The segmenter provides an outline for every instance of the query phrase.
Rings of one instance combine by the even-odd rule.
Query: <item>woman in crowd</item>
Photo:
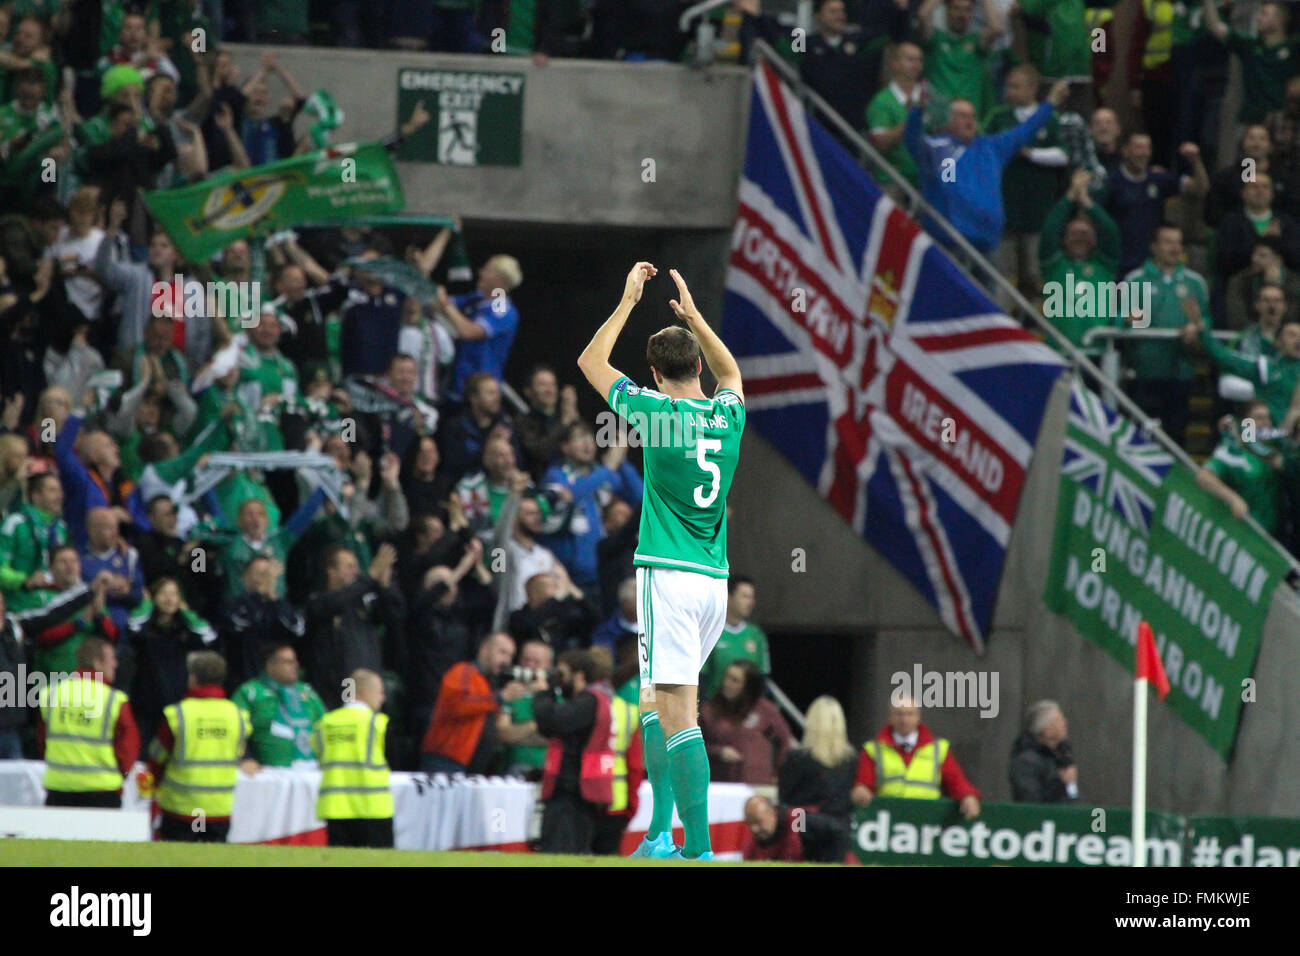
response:
[[[142,740],[151,740],[165,707],[180,700],[186,695],[188,677],[186,658],[190,652],[200,650],[217,650],[215,629],[187,607],[176,579],[162,576],[153,582],[150,591],[151,599],[143,602],[132,614],[128,623],[131,641],[136,657],[135,675],[130,694],[133,709],[140,728]]]
[[[803,807],[825,814],[847,819],[851,810],[850,795],[857,768],[857,755],[847,736],[844,712],[836,699],[824,695],[814,700],[807,713],[802,746],[792,749],[778,768],[778,801],[782,806]]]
[[[775,705],[763,697],[764,677],[751,661],[738,661],[727,668],[718,694],[700,707],[700,726],[707,747],[713,781],[771,785],[777,782],[776,769],[783,761],[792,743],[791,731]]]

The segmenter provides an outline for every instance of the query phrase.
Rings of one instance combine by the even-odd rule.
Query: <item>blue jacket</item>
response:
[[[396,289],[385,286],[381,296],[371,297],[359,288],[351,288],[341,314],[340,337],[340,355],[343,375],[380,375],[386,372],[397,349],[401,326],[401,311],[403,296]]]
[[[909,111],[904,131],[904,142],[918,164],[922,195],[941,214],[974,246],[982,252],[991,252],[1001,239],[1005,222],[1001,186],[1003,170],[1020,149],[1030,144],[1039,129],[1049,121],[1053,110],[1051,103],[1045,102],[1020,125],[996,134],[978,136],[968,144],[962,144],[949,134],[925,135],[922,109],[916,106]]]
[[[450,397],[458,401],[462,399],[465,384],[469,377],[478,372],[488,372],[500,381],[520,320],[519,312],[508,297],[496,300],[476,292],[453,298],[454,305],[470,320],[481,326],[488,335],[483,339],[458,341],[451,385],[448,391]]]
[[[582,589],[594,589],[598,583],[597,545],[604,534],[600,511],[611,495],[619,497],[635,508],[641,503],[643,489],[642,478],[631,465],[624,461],[615,472],[600,464],[584,475],[580,475],[567,463],[550,467],[544,474],[542,486],[563,485],[571,491],[573,498],[573,511],[567,530],[562,533],[545,537],[543,542],[569,571],[574,582]]]
[[[71,543],[81,551],[87,545],[86,519],[89,511],[95,507],[110,507],[115,503],[109,500],[102,487],[76,453],[75,445],[83,424],[82,416],[72,415],[67,418],[63,428],[57,436],[54,449],[60,479],[65,493],[64,516],[69,528]]]
[[[114,549],[101,556],[84,549],[80,553],[82,580],[88,584],[103,570],[125,577],[131,583],[131,590],[127,596],[108,595],[106,610],[121,634],[126,634],[130,612],[143,600],[144,578],[138,551],[133,547],[128,547],[125,552]]]
[[[630,630],[623,626],[621,615],[620,611],[615,611],[612,615],[597,626],[592,634],[591,645],[607,647],[617,660],[617,653],[619,642],[626,637],[637,637],[638,631],[635,626]]]

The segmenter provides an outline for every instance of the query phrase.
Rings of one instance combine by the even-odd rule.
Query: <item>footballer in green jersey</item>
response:
[[[727,603],[726,500],[738,461],[745,411],[740,371],[736,360],[699,312],[681,275],[670,269],[679,296],[669,304],[682,325],[671,325],[650,336],[646,354],[655,387],[639,387],[609,363],[611,351],[646,284],[659,271],[650,263],[638,262],[629,273],[620,303],[577,361],[588,382],[638,431],[643,449],[645,488],[638,546],[635,555],[639,626],[641,713],[647,773],[654,793],[653,815],[645,839],[634,856],[712,858],[707,819],[708,758],[696,719],[699,671],[722,633]],[[685,846],[672,845],[671,826],[674,802],[685,829]],[[704,394],[699,378],[705,362],[719,384],[711,398]]]

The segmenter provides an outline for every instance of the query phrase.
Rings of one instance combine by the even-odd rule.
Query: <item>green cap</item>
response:
[[[124,88],[135,86],[143,90],[144,86],[144,80],[142,74],[136,68],[126,64],[120,64],[109,68],[103,75],[101,79],[101,100],[110,100]]]

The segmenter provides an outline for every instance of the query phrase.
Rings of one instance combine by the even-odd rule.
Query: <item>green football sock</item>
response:
[[[677,810],[685,829],[684,858],[695,858],[712,849],[708,823],[708,791],[710,771],[706,748],[699,727],[690,727],[673,735],[666,744],[673,788],[677,803]]]
[[[665,739],[657,711],[652,711],[641,715],[644,749],[644,759],[647,776],[651,784],[653,796],[652,815],[647,832],[647,838],[653,840],[665,832],[671,832],[674,803],[674,794]]]

